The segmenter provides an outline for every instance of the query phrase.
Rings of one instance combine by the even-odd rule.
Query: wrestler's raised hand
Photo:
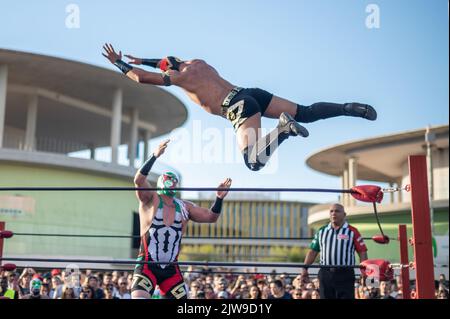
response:
[[[104,54],[102,51],[102,55],[108,59],[113,65],[116,61],[117,60],[122,58],[122,53],[120,50],[118,54],[117,54],[114,49],[112,45],[110,44],[105,43],[103,46],[104,52],[105,50]]]
[[[232,180],[229,178],[228,178],[217,187],[221,189],[227,188],[231,188],[230,187],[232,183]],[[228,191],[223,190],[219,190],[218,192],[217,190],[216,196],[222,199],[225,198],[228,193]]]
[[[142,59],[134,57],[135,56],[129,55],[123,55],[129,59],[128,63],[130,64],[141,65],[142,63]]]
[[[170,141],[170,139],[167,139],[159,144],[158,148],[153,153],[156,158],[158,158],[163,154],[164,154],[166,147],[167,149],[168,144]]]

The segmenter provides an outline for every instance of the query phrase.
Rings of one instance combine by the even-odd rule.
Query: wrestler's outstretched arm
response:
[[[187,209],[189,212],[190,220],[200,223],[215,223],[218,219],[221,213],[223,200],[229,192],[226,190],[221,190],[216,193],[216,199],[212,207],[209,209],[196,206],[190,203],[187,203]],[[228,178],[217,187],[223,189],[227,189],[231,186],[232,180]]]
[[[162,63],[163,59],[154,59],[138,58],[131,55],[123,55],[130,60],[128,62],[129,64],[138,65],[144,65],[149,66],[155,68],[160,68],[161,66],[161,61]]]
[[[103,48],[104,52],[101,54],[105,57],[113,64],[119,68],[127,77],[136,82],[141,83],[145,83],[155,85],[168,85],[164,80],[164,74],[160,73],[153,72],[149,72],[139,68],[133,67],[122,60],[122,52],[117,53],[111,44],[104,44]],[[177,74],[171,74],[172,82],[174,81],[172,76]]]
[[[156,159],[160,157],[164,152],[170,140],[166,140],[159,145],[157,149],[153,153],[153,154],[142,166],[137,172],[134,179],[134,183],[136,188],[150,188],[151,186],[147,178],[150,171]],[[140,201],[145,205],[151,201],[156,191],[144,190],[137,190],[136,195]]]
[[[155,85],[165,86],[165,83],[161,73],[149,72],[139,68],[133,67],[130,71],[126,73],[126,76],[132,80],[139,83],[143,83]]]

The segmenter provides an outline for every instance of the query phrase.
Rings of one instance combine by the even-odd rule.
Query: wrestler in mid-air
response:
[[[243,155],[246,166],[253,171],[258,171],[265,165],[278,146],[290,136],[308,137],[309,132],[297,122],[308,123],[323,119],[339,116],[348,116],[359,117],[374,121],[378,117],[375,109],[371,105],[356,103],[346,103],[342,104],[323,102],[316,103],[309,106],[300,105],[274,95],[258,88],[242,88],[232,84],[221,77],[215,69],[204,61],[197,59],[184,61],[172,56],[154,59],[141,59],[128,55],[124,55],[130,59],[129,64],[122,61],[122,52],[117,53],[111,44],[105,44],[103,56],[116,66],[128,77],[136,82],[164,86],[176,85],[183,89],[191,99],[209,113],[227,118],[232,124],[236,132],[238,145]],[[260,132],[262,116],[269,118],[278,118],[279,122],[276,128],[262,138]],[[130,65],[144,65],[160,69],[163,73],[148,72]]]

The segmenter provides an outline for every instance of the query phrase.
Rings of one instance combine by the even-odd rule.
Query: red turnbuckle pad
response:
[[[352,192],[351,195],[356,199],[360,201],[373,203],[376,202],[380,203],[382,201],[383,197],[383,192],[381,187],[373,185],[361,185],[359,186],[355,186],[351,188]]]
[[[381,235],[374,235],[372,238],[372,240],[379,244],[388,244],[390,242],[390,238],[386,235],[384,235],[384,236],[380,234]]]
[[[369,259],[361,262],[360,267],[361,272],[364,277],[372,277],[376,278],[380,281],[389,281],[393,279],[394,273],[389,261],[382,259]]]
[[[13,232],[12,231],[4,230],[5,231],[0,231],[0,238],[11,238],[13,236]]]

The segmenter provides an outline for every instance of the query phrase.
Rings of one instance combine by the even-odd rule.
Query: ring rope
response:
[[[382,236],[383,236],[384,239],[386,236],[383,231],[380,221],[378,213],[376,206],[376,203],[375,202],[371,203],[373,204],[374,213],[376,220],[378,226]]]
[[[17,257],[19,258],[2,257],[0,261],[6,261],[41,262],[64,263],[77,263],[110,264],[136,265],[137,264],[172,265],[185,266],[200,266],[233,267],[271,267],[294,268],[324,268],[328,269],[333,268],[345,269],[352,268],[360,268],[359,264],[350,266],[344,265],[325,265],[313,264],[309,265],[302,263],[276,263],[228,262],[214,262],[186,261],[170,262],[146,261],[125,259],[109,260],[81,259],[71,259],[49,258],[25,258]]]
[[[235,275],[233,274],[240,275],[273,275],[280,276],[278,275],[296,276],[300,274],[298,273],[288,273],[284,272],[280,273],[266,272],[249,271],[251,272],[227,271],[221,271],[201,270],[182,270],[182,272],[189,273],[197,273],[206,275],[211,274],[230,274]],[[313,277],[310,274],[309,277]]]
[[[71,234],[49,233],[28,233],[14,232],[13,235],[16,236],[25,236],[58,237],[69,237],[92,238],[130,238],[137,239],[142,237],[139,235],[106,235],[84,234]],[[286,240],[291,241],[300,240],[313,240],[315,237],[260,237],[256,236],[238,237],[234,236],[230,237],[201,236],[183,236],[183,239],[203,239],[232,240],[240,240],[238,239],[247,240]],[[364,240],[372,240],[372,237],[363,237]]]
[[[335,189],[313,188],[229,188],[207,187],[179,187],[170,189],[174,191],[228,191],[251,192],[310,192],[333,193],[357,193],[350,189]],[[143,187],[0,187],[0,191],[157,191],[164,190],[164,188],[152,187],[145,188]]]

